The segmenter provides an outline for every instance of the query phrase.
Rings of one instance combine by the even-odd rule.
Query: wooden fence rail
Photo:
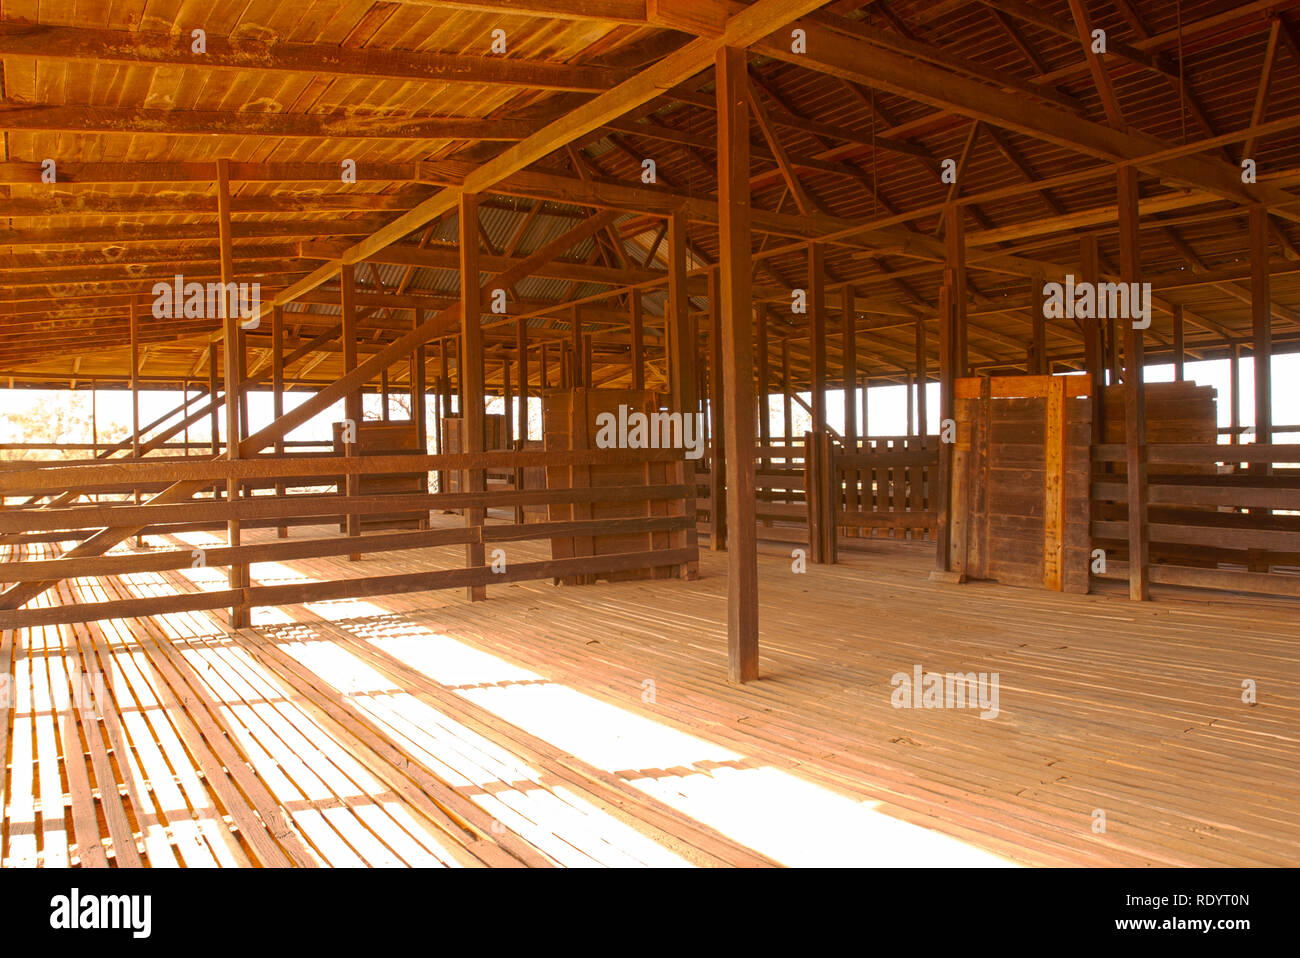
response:
[[[21,595],[68,577],[127,574],[202,566],[244,567],[253,563],[433,547],[575,537],[620,536],[633,547],[616,553],[510,564],[504,573],[483,565],[396,576],[345,579],[302,586],[254,586],[204,593],[40,609],[0,608],[0,628],[12,628],[173,611],[261,605],[490,584],[532,578],[587,576],[640,569],[678,569],[698,558],[685,533],[694,524],[687,507],[696,490],[686,482],[680,450],[509,450],[474,454],[354,457],[318,456],[234,460],[220,459],[101,461],[0,472],[0,496],[52,495],[66,503],[93,489],[126,488],[182,480],[194,494],[232,478],[257,483],[277,492],[228,500],[171,498],[137,505],[130,501],[0,510],[0,533],[13,561],[0,563],[0,582],[13,583]],[[100,537],[123,530],[182,532],[221,527],[232,518],[248,526],[329,525],[344,516],[384,514],[399,510],[468,510],[467,515],[483,516],[487,509],[515,511],[529,505],[552,506],[598,503],[644,504],[644,515],[497,524],[471,520],[464,527],[286,540],[199,549],[181,548],[148,553],[98,554],[89,551]],[[338,486],[345,475],[379,475],[416,468],[434,470],[498,469],[520,476],[525,468],[626,464],[646,465],[644,484],[524,489],[492,488],[478,492],[350,495],[290,492],[292,482]],[[83,544],[53,558],[21,558],[21,543],[64,543],[83,539]],[[665,463],[661,481],[650,482],[650,463]]]
[[[1147,447],[1150,556],[1150,579],[1154,583],[1282,595],[1300,596],[1300,444],[1153,444]],[[1128,491],[1123,472],[1124,447],[1110,444],[1093,446],[1092,498],[1095,504],[1091,530],[1093,545],[1109,556],[1103,578],[1127,577]]]

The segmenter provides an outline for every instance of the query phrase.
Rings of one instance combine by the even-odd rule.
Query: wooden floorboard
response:
[[[1295,603],[1171,591],[1144,605],[1117,594],[1074,596],[981,583],[930,583],[931,545],[867,539],[838,563],[794,574],[787,550],[772,545],[760,554],[761,680],[741,687],[726,682],[725,556],[703,551],[699,578],[564,586],[529,581],[488,588],[489,601],[469,604],[458,590],[254,610],[253,627],[231,633],[223,613],[183,613],[0,633],[0,663],[13,691],[0,732],[0,864],[60,866],[746,866],[789,864],[1300,865],[1300,694]],[[458,567],[458,548],[254,565],[255,585]],[[998,716],[985,720],[975,708],[894,709],[891,675],[924,671],[998,674]],[[103,601],[224,587],[224,570],[202,568],[63,582],[36,604]],[[508,562],[547,558],[545,543],[507,543]],[[106,694],[78,707],[73,690],[99,672]],[[1242,702],[1245,680],[1257,685],[1257,704]],[[203,545],[160,536],[146,546]],[[19,547],[31,559],[54,554],[40,545]]]

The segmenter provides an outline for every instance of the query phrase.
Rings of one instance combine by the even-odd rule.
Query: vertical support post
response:
[[[357,338],[357,325],[358,321],[355,288],[355,268],[353,264],[343,264],[340,274],[342,325],[341,336],[344,374],[352,372],[358,365]],[[363,418],[362,397],[362,386],[357,386],[345,395],[344,455],[350,458],[359,455],[359,435]],[[350,471],[345,477],[345,491],[349,498],[358,497],[360,493],[360,475]],[[349,510],[346,515],[346,534],[350,537],[360,537],[360,514]],[[350,561],[359,561],[360,553],[354,553],[349,556]]]
[[[528,407],[530,371],[529,367],[527,329],[526,320],[521,318],[517,321],[516,336],[516,350],[518,357],[518,401],[516,429],[517,439],[522,443],[528,440],[529,412]]]
[[[807,298],[810,340],[811,388],[810,406],[813,432],[818,434],[826,430],[826,315],[824,282],[825,272],[824,247],[818,243],[811,243],[809,247],[808,265],[809,269]]]
[[[967,342],[967,305],[966,250],[964,235],[964,221],[961,207],[950,203],[945,210],[945,231],[947,267],[950,272],[949,284],[951,292],[950,305],[953,323],[954,377],[964,377],[970,375]]]
[[[272,308],[272,390],[273,420],[278,421],[284,414],[284,360],[283,343],[284,325],[283,306],[277,305]],[[280,434],[275,441],[274,450],[276,459],[282,461],[285,456],[284,436]],[[286,493],[286,485],[283,480],[278,480],[275,485],[275,496],[282,499]],[[277,538],[288,538],[288,526],[281,526],[277,528]]]
[[[142,309],[141,298],[138,294],[132,297],[129,324],[130,350],[130,379],[132,414],[132,458],[138,460],[140,456],[139,372],[140,359],[139,352],[139,315]],[[141,494],[138,487],[133,491],[135,505],[141,504]],[[143,547],[143,536],[136,535],[136,548]]]
[[[1028,373],[1032,375],[1047,375],[1049,371],[1046,353],[1046,318],[1044,314],[1043,299],[1044,275],[1039,271],[1030,277],[1029,302],[1032,326],[1032,335]]]
[[[726,519],[729,488],[727,480],[728,455],[725,444],[726,430],[724,419],[724,356],[722,338],[723,317],[719,297],[720,278],[718,268],[708,270],[708,289],[710,332],[709,384],[710,445],[711,454],[710,469],[711,510],[709,523],[710,529],[710,550],[725,550],[728,528]]]
[[[459,223],[460,283],[461,287],[461,333],[463,350],[457,355],[461,386],[462,452],[480,456],[485,450],[484,370],[481,319],[481,292],[480,288],[478,194],[463,193],[460,200]],[[485,509],[480,506],[465,509],[467,525],[476,527],[477,539],[466,544],[466,564],[468,568],[481,569],[485,567],[485,551],[482,537]],[[465,471],[464,489],[472,493],[485,493],[486,476],[484,468],[472,468]],[[472,602],[487,599],[486,585],[470,585],[466,593]],[[578,320],[575,306],[573,320],[576,339]]]
[[[632,289],[630,293],[631,312],[630,323],[630,353],[632,390],[641,391],[645,389],[644,374],[644,340],[642,304],[640,290]]]
[[[428,453],[427,418],[427,353],[425,344],[420,344],[414,351],[411,359],[409,376],[411,417],[415,426],[417,447],[422,455]],[[413,328],[418,328],[425,320],[424,310],[417,308],[413,314]]]
[[[243,404],[239,365],[240,348],[242,344],[237,309],[233,309],[229,296],[222,295],[223,364],[226,422],[226,458],[232,461],[240,459],[240,409]],[[229,290],[234,281],[229,174],[229,159],[222,158],[217,161],[220,263],[221,283]],[[229,569],[228,579],[231,590],[248,589],[248,565],[232,565]],[[232,629],[242,629],[250,624],[249,606],[239,601],[231,608],[230,623]],[[240,546],[241,528],[239,519],[229,519],[227,523],[227,544],[231,547]],[[232,507],[238,501],[240,482],[231,476],[227,481],[227,500]]]
[[[1148,502],[1145,391],[1143,377],[1143,332],[1135,328],[1131,318],[1121,318],[1124,346],[1124,388],[1127,458],[1129,566],[1131,599],[1142,601],[1150,598]],[[1119,238],[1121,279],[1124,283],[1137,284],[1140,278],[1138,235],[1139,200],[1137,169],[1126,165],[1118,170]]]
[[[388,368],[381,369],[381,386],[380,390],[381,406],[381,420],[384,422],[391,422],[389,373]]]
[[[781,369],[783,412],[783,432],[788,454],[792,446],[793,440],[793,415],[790,376],[790,365],[789,342],[788,337],[783,337],[781,341]]]
[[[247,357],[247,336],[242,323],[238,323],[238,331],[237,366],[238,376],[240,441],[251,435],[249,419],[250,412]],[[232,304],[231,308],[238,310],[237,306]],[[247,494],[247,490],[243,490],[240,494]]]
[[[861,420],[862,424],[861,434],[864,440],[872,434],[869,425],[869,373],[864,372],[861,383],[862,409],[862,416]]]
[[[1239,344],[1234,343],[1231,348],[1231,356],[1229,362],[1230,410],[1230,444],[1238,444],[1241,440],[1241,394],[1240,385],[1241,351]]]
[[[588,385],[584,379],[584,346],[581,325],[581,317],[579,305],[575,303],[570,307],[571,343],[570,365],[572,385],[576,389]]]
[[[514,437],[514,417],[512,371],[512,362],[507,358],[502,361],[502,387],[503,409],[502,433],[505,449],[513,449]]]
[[[753,368],[752,257],[750,241],[749,124],[748,80],[745,50],[725,46],[718,51],[715,62],[719,142],[718,160],[721,286],[720,323],[722,331],[726,458],[730,468],[729,494],[727,498],[728,558],[728,672],[730,681],[745,682],[758,678],[758,607],[756,489],[754,465],[755,423]]]
[[[924,319],[918,316],[915,326],[915,361],[917,380],[917,409],[918,433],[921,449],[927,446],[928,425],[927,394],[928,376],[928,365],[926,332]],[[863,431],[864,435],[869,434],[865,422],[865,400],[864,403],[864,420]]]
[[[1085,367],[1090,381],[1091,435],[1091,444],[1103,444],[1105,435],[1105,396],[1106,374],[1105,340],[1103,322],[1099,316],[1085,320],[1084,330]],[[1093,289],[1101,281],[1099,248],[1096,235],[1088,234],[1080,239],[1081,282],[1093,284]]]
[[[1262,205],[1255,205],[1250,208],[1251,300],[1252,306],[1254,383],[1255,393],[1255,443],[1271,443],[1272,428],[1271,391],[1271,295],[1268,265],[1268,213]],[[1260,464],[1265,472],[1267,464]]]
[[[221,454],[218,407],[215,401],[218,393],[218,377],[217,344],[211,341],[208,345],[208,387],[210,402],[209,423],[212,458],[218,458]],[[220,499],[223,486],[219,482],[212,487],[214,501]]]
[[[911,438],[915,433],[915,377],[909,373],[905,373],[904,378],[906,407],[905,436]]]
[[[758,303],[755,312],[758,385],[757,400],[759,443],[766,452],[771,442],[771,423],[769,399],[770,393],[770,365],[768,351],[767,304]],[[762,468],[766,469],[770,461],[765,454],[761,460]]]
[[[669,342],[669,373],[673,410],[681,413],[684,429],[687,417],[696,417],[699,407],[695,353],[696,344],[692,336],[686,280],[687,252],[686,248],[687,222],[682,211],[674,211],[668,218],[667,242],[669,283],[668,287],[666,328]],[[688,492],[685,502],[686,514],[690,517],[686,537],[686,547],[697,547],[698,535],[695,524],[696,512],[696,496]],[[682,483],[694,491],[695,485],[694,461],[683,459]],[[693,579],[698,575],[698,562],[688,562],[681,569],[682,578]],[[700,421],[692,418],[693,423]]]
[[[525,319],[521,317],[516,322],[516,350],[518,357],[518,401],[516,431],[518,450],[524,450],[528,441],[529,405],[528,400],[529,374],[527,331],[527,324]],[[515,488],[521,491],[524,487],[524,469],[518,466],[515,470]],[[516,522],[521,523],[525,522],[524,506],[516,506],[515,514]]]
[[[856,319],[855,294],[852,285],[846,283],[841,289],[842,333],[842,382],[844,413],[844,444],[850,453],[857,452],[858,425],[855,390],[857,377],[856,346]]]
[[[1175,381],[1181,382],[1185,380],[1185,342],[1184,307],[1180,304],[1174,304],[1172,308],[1173,334],[1174,365]]]
[[[952,307],[952,282],[946,282],[939,290],[939,361],[940,383],[940,436],[938,478],[935,494],[936,504],[936,572],[947,573],[951,571],[952,513],[952,483],[953,443],[943,438],[954,423],[956,366],[954,336],[954,311]],[[951,278],[953,270],[947,269],[947,275]]]

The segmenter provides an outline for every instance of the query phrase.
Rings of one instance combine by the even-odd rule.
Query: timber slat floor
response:
[[[874,540],[835,565],[793,574],[788,553],[774,547],[760,556],[763,679],[742,688],[725,683],[725,556],[704,549],[698,581],[661,580],[565,587],[535,581],[492,587],[484,604],[449,591],[254,610],[254,627],[231,634],[221,613],[183,613],[0,633],[0,668],[13,689],[1,734],[0,863],[6,866],[430,865],[585,866],[829,864],[1300,865],[1300,633],[1296,603],[1187,594],[1138,605],[1118,595],[1069,596],[981,583],[953,586],[928,582],[932,546]],[[998,717],[983,721],[977,709],[894,709],[891,675],[924,671],[999,673]],[[254,582],[274,583],[396,573],[460,565],[460,548],[254,565]],[[62,583],[37,603],[99,601],[224,587],[224,570],[202,568]],[[146,545],[199,547],[217,540],[203,534],[146,540]],[[509,543],[509,561],[545,557],[545,543]],[[1256,683],[1258,705],[1242,702],[1243,680]]]

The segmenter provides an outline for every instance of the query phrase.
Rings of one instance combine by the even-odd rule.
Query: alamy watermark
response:
[[[1067,274],[1064,283],[1048,282],[1043,287],[1043,316],[1050,319],[1101,319],[1112,318],[1133,320],[1133,329],[1147,329],[1151,323],[1151,283],[1106,283],[1076,282],[1073,274]]]
[[[185,282],[184,275],[176,274],[170,284],[164,280],[154,284],[152,291],[154,298],[151,314],[158,319],[200,318],[221,319],[232,316],[239,319],[243,329],[255,329],[260,321],[260,283]]]
[[[927,672],[917,663],[911,673],[897,672],[890,679],[894,689],[890,700],[894,708],[977,708],[981,710],[979,719],[995,719],[999,713],[999,673],[947,673]]]
[[[704,449],[704,413],[685,414],[656,411],[648,414],[638,411],[630,411],[628,406],[620,404],[617,416],[611,412],[601,412],[596,417],[597,434],[596,445],[602,449],[617,448],[636,449],[680,448],[686,450],[686,459],[701,459]]]
[[[51,898],[50,928],[57,930],[97,929],[102,930],[129,930],[136,939],[150,938],[151,932],[151,896],[147,894],[98,895],[82,893],[74,886],[67,895],[57,895]]]

